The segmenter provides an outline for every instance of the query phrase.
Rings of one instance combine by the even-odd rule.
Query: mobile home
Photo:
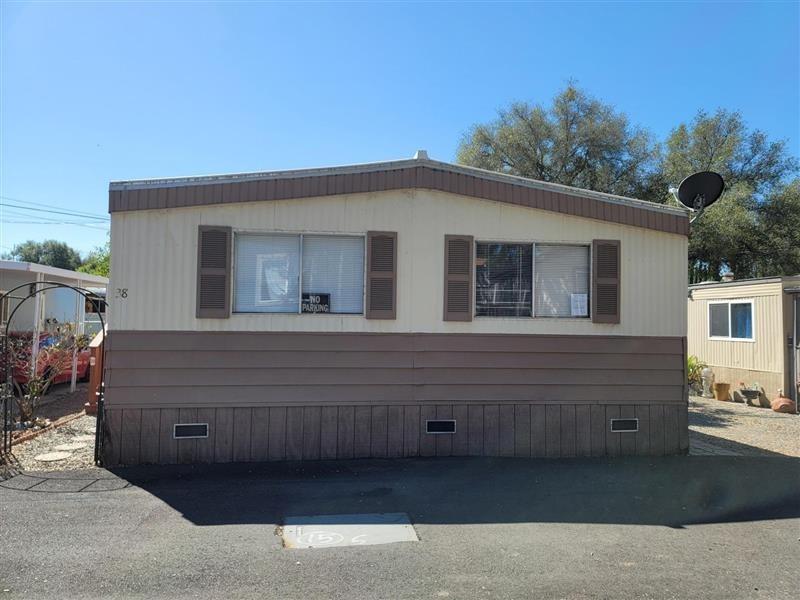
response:
[[[104,440],[105,464],[253,461],[456,455],[552,457],[682,453],[688,448],[685,364],[688,217],[680,209],[435,161],[420,151],[413,159],[330,168],[117,182],[110,184],[113,313],[108,337]]]
[[[735,280],[716,283],[700,283],[689,287],[688,312],[689,319],[688,338],[688,352],[708,364],[714,373],[716,381],[730,383],[733,390],[741,382],[747,387],[761,387],[769,399],[774,398],[780,388],[787,397],[797,400],[798,333],[797,316],[800,303],[800,275],[796,276]]]

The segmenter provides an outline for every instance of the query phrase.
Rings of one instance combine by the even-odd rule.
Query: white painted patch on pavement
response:
[[[399,542],[420,541],[406,513],[373,513],[368,514],[333,515],[294,516],[285,518],[282,533],[283,544],[287,548],[319,548],[386,544]]]

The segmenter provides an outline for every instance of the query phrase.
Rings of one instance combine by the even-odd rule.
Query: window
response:
[[[476,250],[476,316],[511,316],[515,317],[532,315],[532,244],[484,243],[478,242]]]
[[[303,312],[317,312],[347,314],[359,314],[363,312],[364,268],[364,238],[358,236],[264,234],[236,234],[235,240],[234,312],[298,313]],[[315,310],[305,310],[306,302],[311,295],[314,299]]]
[[[714,302],[709,302],[709,337],[717,339],[742,340],[752,341],[754,337],[753,332],[753,300],[733,300],[732,301]]]
[[[302,294],[329,294],[330,313],[358,314],[363,312],[364,248],[364,238],[359,237],[303,235],[302,256],[303,271],[302,278]]]
[[[534,316],[539,317],[589,317],[588,303],[589,289],[589,246],[567,245],[535,244],[535,299]]]
[[[589,318],[590,254],[589,247],[584,245],[489,243],[478,242],[476,246],[476,291],[475,316],[550,317]]]

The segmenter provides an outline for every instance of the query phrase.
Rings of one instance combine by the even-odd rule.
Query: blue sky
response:
[[[460,137],[471,124],[493,118],[497,109],[517,99],[546,103],[570,78],[661,138],[700,109],[740,109],[749,125],[788,141],[792,154],[800,156],[800,9],[798,3],[447,3],[337,4],[311,3],[38,3],[2,2],[0,108],[0,204],[41,203],[65,211],[105,215],[109,180],[317,166],[410,157],[416,148],[425,148],[433,158],[452,161]],[[83,217],[38,213],[54,221],[78,221],[85,225],[25,224],[24,209],[3,206],[0,252],[25,239],[59,238],[85,252],[105,241],[103,224]]]

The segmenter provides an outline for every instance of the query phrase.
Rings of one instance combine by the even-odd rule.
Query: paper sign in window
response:
[[[571,316],[580,317],[584,317],[588,316],[588,294],[574,293],[570,295],[571,307]]]

